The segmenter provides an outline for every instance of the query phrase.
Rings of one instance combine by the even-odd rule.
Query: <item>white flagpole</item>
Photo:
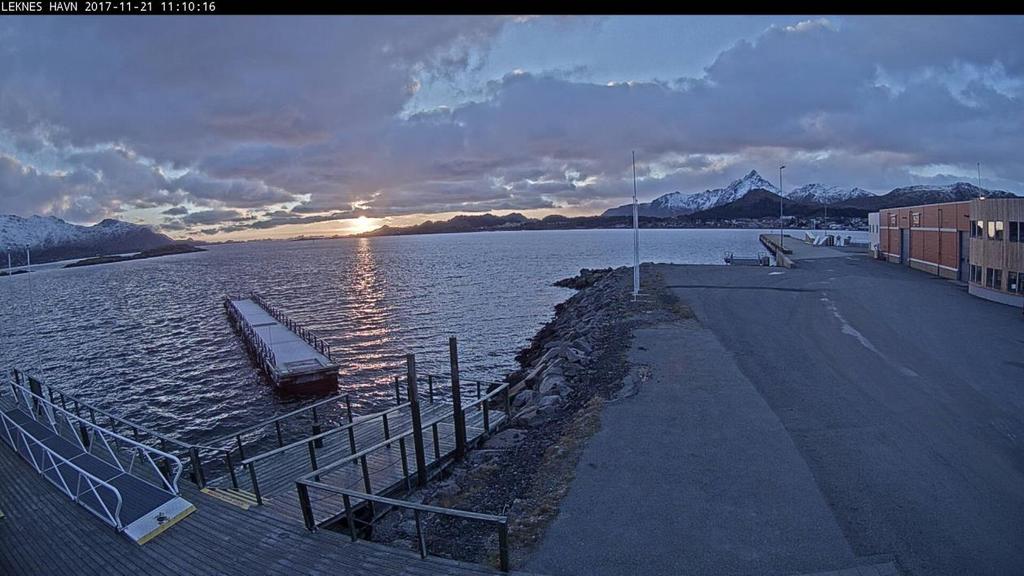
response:
[[[634,299],[638,296],[640,289],[639,256],[639,234],[637,189],[636,182],[635,159],[635,151],[632,151],[632,158],[633,180],[633,215],[634,237],[634,263],[633,286],[633,293]]]

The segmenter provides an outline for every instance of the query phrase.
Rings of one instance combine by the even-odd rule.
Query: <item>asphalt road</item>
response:
[[[611,404],[602,415],[602,430],[589,442],[561,511],[526,568],[553,574],[778,574],[834,570],[891,554],[904,574],[1024,574],[1024,320],[1018,310],[969,296],[964,286],[858,255],[800,261],[796,269],[659,265],[668,285],[695,311],[698,320],[636,333],[630,361],[651,367],[653,376],[636,397]]]
[[[835,258],[799,261],[799,268],[783,271],[752,268],[744,271],[703,267],[663,267],[666,281],[733,355],[740,368],[781,421],[815,479],[853,551],[859,556],[892,552],[910,574],[1024,574],[1024,318],[1018,310],[969,296],[965,287],[913,270],[856,256]]]

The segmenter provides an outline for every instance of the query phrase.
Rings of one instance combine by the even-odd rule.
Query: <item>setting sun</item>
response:
[[[379,227],[379,225],[376,221],[376,219],[371,219],[364,216],[361,216],[356,219],[347,222],[347,228],[349,233],[355,234],[359,234],[371,231]]]

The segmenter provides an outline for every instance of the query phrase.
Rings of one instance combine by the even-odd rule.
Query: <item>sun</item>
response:
[[[366,216],[361,216],[353,220],[349,220],[348,227],[350,233],[357,234],[368,232],[378,227],[378,225],[374,219],[367,218]]]

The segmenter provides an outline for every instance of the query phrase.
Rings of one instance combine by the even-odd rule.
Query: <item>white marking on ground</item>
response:
[[[784,272],[778,271],[773,271],[775,272],[770,272],[769,275],[779,275],[784,274]]]
[[[877,355],[888,363],[895,367],[903,374],[910,377],[916,377],[920,376],[916,372],[909,368],[895,363],[877,349],[870,340],[851,325],[841,314],[833,301],[826,297],[823,297],[818,300],[825,302],[829,310],[840,323],[842,333],[853,337],[864,347]]]

